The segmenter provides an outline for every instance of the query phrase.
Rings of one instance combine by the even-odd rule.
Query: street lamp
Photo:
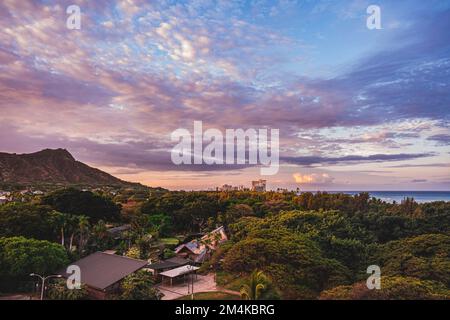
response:
[[[52,278],[60,278],[63,276],[61,275],[52,275],[45,277],[38,274],[32,273],[30,275],[31,277],[35,277],[33,276],[40,278],[41,282],[41,291],[40,300],[43,300],[45,285],[46,280]]]
[[[194,279],[193,274],[194,273],[190,272],[191,285],[191,300],[194,300]],[[190,271],[191,271],[195,270],[194,266],[188,265],[187,264],[187,269]],[[189,290],[189,282],[188,284],[188,292]]]

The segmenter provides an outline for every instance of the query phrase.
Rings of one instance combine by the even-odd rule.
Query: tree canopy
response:
[[[56,232],[52,225],[52,208],[48,206],[31,204],[32,203],[8,203],[0,207],[0,237],[22,236],[28,238],[51,240],[55,238]]]
[[[58,190],[47,195],[42,198],[42,204],[48,205],[58,211],[74,215],[84,215],[88,217],[93,221],[97,221],[101,219],[108,221],[114,221],[119,219],[121,207],[108,198],[88,191],[83,191],[73,188],[64,189]]]
[[[0,238],[0,290],[3,284],[6,286],[13,282],[21,280],[30,280],[29,274],[36,273],[43,275],[48,275],[67,265],[69,261],[67,254],[64,248],[59,244],[43,240],[27,239],[23,237],[12,237],[8,238]]]

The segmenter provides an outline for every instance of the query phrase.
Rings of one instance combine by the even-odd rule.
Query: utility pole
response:
[[[189,265],[187,265],[187,269],[192,272],[189,272],[190,280],[188,280],[188,294],[189,292],[189,282],[191,282],[191,300],[194,300],[194,279],[192,271],[194,271],[195,270],[193,266]]]
[[[45,287],[45,283],[47,279],[54,278],[60,278],[63,276],[59,275],[52,275],[45,277],[38,274],[33,273],[29,275],[32,277],[34,276],[37,277],[41,280],[41,289],[40,300],[43,300]]]

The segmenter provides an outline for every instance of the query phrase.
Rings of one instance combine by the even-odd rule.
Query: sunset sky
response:
[[[60,1],[31,1],[1,0],[0,8],[0,152],[30,153],[46,148],[66,148],[77,159],[126,180],[173,189],[205,189],[226,184],[250,186],[250,180],[265,178],[271,188],[299,188],[303,190],[450,190],[450,0],[369,1],[361,0],[338,1],[324,0],[235,1],[231,0],[157,1],[124,0]],[[199,120],[207,128],[228,129],[271,128],[280,130],[280,170],[277,175],[264,177],[257,166],[176,166],[170,161],[171,132],[178,128],[193,129],[193,122]],[[81,9],[81,30],[69,30],[66,26],[66,7],[76,3]],[[382,30],[370,30],[366,27],[367,7],[372,4],[380,5]]]

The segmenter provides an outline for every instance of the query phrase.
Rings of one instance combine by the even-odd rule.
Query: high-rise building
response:
[[[266,190],[266,182],[268,181],[264,180],[260,179],[261,180],[253,181],[252,182],[252,191],[261,192],[265,192]]]

